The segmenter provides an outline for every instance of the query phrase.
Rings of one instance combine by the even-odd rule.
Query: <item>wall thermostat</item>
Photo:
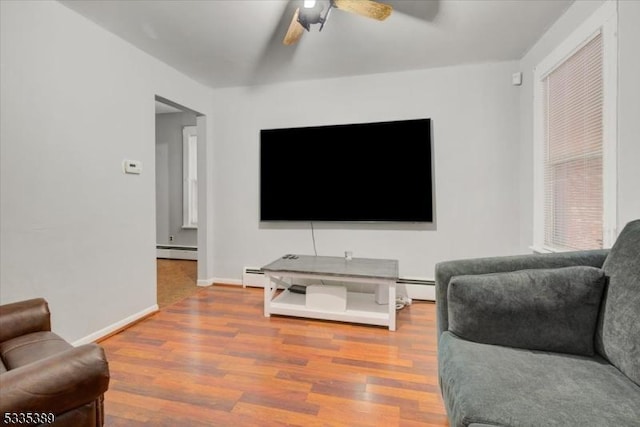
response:
[[[123,164],[124,168],[124,172],[128,174],[141,174],[142,170],[142,163],[141,161],[133,160],[124,160]]]
[[[522,85],[522,72],[517,72],[512,74],[512,85],[517,86],[518,86]]]

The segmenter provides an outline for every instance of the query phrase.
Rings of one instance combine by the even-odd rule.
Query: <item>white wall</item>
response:
[[[640,57],[637,52],[640,41],[640,2],[630,1],[619,1],[618,6],[618,50],[619,54],[618,75],[618,201],[617,217],[618,231],[629,221],[640,218],[640,139],[640,84],[638,80],[640,73]],[[520,165],[519,170],[520,192],[520,206],[519,217],[521,218],[520,241],[521,250],[525,251],[532,244],[533,234],[533,69],[605,2],[603,1],[576,1],[540,39],[521,60],[520,67],[524,75],[520,101]]]
[[[190,111],[181,113],[171,113],[157,114],[155,126],[156,132],[156,230],[157,245],[197,246],[197,229],[183,229],[183,126],[196,126],[196,115]],[[170,236],[174,236],[174,240],[170,242]]]
[[[629,221],[640,218],[640,57],[639,53],[640,39],[640,1],[619,1],[618,41],[619,47],[618,135],[618,232]]]
[[[346,250],[352,250],[355,257],[375,257],[399,259],[401,276],[433,278],[435,262],[454,258],[508,254],[517,250],[519,237],[517,164],[518,156],[519,88],[511,86],[511,75],[517,68],[517,62],[498,63],[302,82],[247,88],[216,90],[214,94],[215,186],[214,227],[215,277],[240,279],[243,266],[261,266],[286,253],[313,254],[312,240],[308,222],[285,225],[260,225],[259,220],[259,129],[430,117],[433,121],[436,227],[377,225],[316,225],[316,241],[319,254],[340,256]],[[328,164],[326,170],[310,170],[309,173],[332,173]]]
[[[156,303],[155,235],[155,175],[154,96],[159,95],[211,117],[211,91],[135,48],[58,3],[49,1],[15,2],[1,1],[0,6],[0,85],[1,99],[0,130],[0,234],[0,302],[5,303],[33,297],[45,297],[50,303],[54,330],[70,341],[85,340],[107,330],[122,321],[152,309]],[[122,161],[126,158],[142,160],[143,172],[140,176],[122,174]]]

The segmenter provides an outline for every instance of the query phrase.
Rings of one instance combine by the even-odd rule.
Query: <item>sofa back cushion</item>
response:
[[[450,281],[453,276],[475,275],[516,271],[530,269],[547,269],[574,266],[589,266],[601,268],[610,250],[589,250],[547,254],[537,254],[468,259],[447,261],[438,263],[435,268],[437,324],[439,337],[441,333],[449,329],[448,306],[447,294]]]
[[[451,279],[448,292],[449,330],[458,336],[467,340],[483,343],[535,350],[586,355],[594,355],[593,341],[605,280],[604,271],[595,267],[580,266],[551,269],[541,269],[492,274],[456,276]]]
[[[595,341],[596,351],[607,359],[634,382],[640,386],[640,220],[636,220],[627,224],[619,236],[604,264],[603,269],[608,277],[608,285],[605,290],[597,328]]]

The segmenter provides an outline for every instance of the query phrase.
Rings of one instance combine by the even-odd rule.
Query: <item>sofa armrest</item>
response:
[[[452,277],[460,275],[473,275],[516,271],[520,270],[557,268],[573,266],[588,266],[601,268],[610,250],[591,250],[546,254],[535,254],[514,256],[468,259],[443,262],[437,264],[435,271],[438,339],[441,333],[449,329],[447,293],[449,283]]]
[[[47,303],[43,298],[38,298],[2,305],[0,307],[0,342],[30,333],[51,330],[50,317],[50,311]]]
[[[108,364],[103,349],[96,344],[87,344],[52,356],[7,372],[0,374],[0,413],[13,412],[51,412],[55,414],[60,414],[97,399],[107,390],[109,382],[109,375]]]

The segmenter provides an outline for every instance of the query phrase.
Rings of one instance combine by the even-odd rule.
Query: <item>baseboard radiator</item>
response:
[[[174,259],[193,260],[197,260],[197,247],[188,246],[168,245],[156,245],[157,258],[166,259]]]
[[[265,287],[268,282],[268,278],[260,268],[250,267],[243,267],[242,283],[243,287]]]
[[[401,278],[397,281],[398,289],[398,294],[405,295],[412,299],[420,300],[435,301],[435,282],[432,280],[413,278]],[[265,287],[268,282],[268,278],[260,268],[252,267],[243,267],[242,283],[243,287]]]
[[[398,285],[398,294],[404,294],[410,298],[418,300],[434,301],[436,300],[435,293],[435,283],[433,280],[413,278],[401,278],[396,282]],[[402,288],[404,288],[405,292],[402,292]]]

